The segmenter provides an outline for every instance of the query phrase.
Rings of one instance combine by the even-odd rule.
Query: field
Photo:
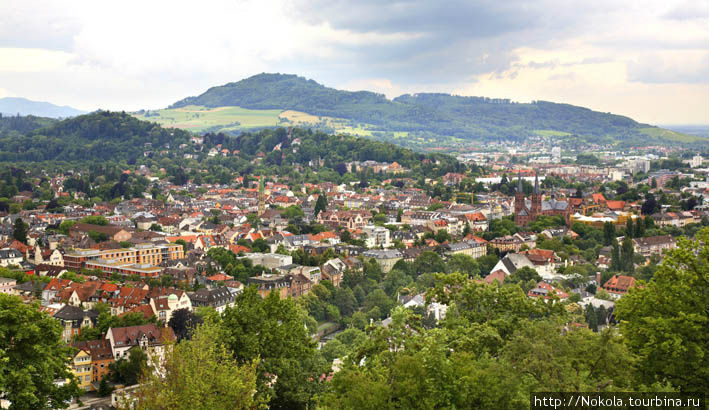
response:
[[[279,116],[282,110],[253,110],[232,106],[212,108],[212,109],[200,106],[187,106],[182,108],[154,110],[132,114],[138,119],[156,122],[163,126],[185,129],[197,132],[201,132],[210,130],[215,131],[222,129],[231,130],[271,127],[279,125],[280,121]]]
[[[534,130],[533,132],[540,136],[545,137],[561,137],[571,135],[570,133],[566,132],[559,131],[553,130]]]
[[[686,134],[669,130],[667,129],[651,127],[641,128],[640,131],[645,134],[651,137],[658,138],[684,143],[697,143],[697,142],[709,144],[709,140],[700,136],[696,135]]]

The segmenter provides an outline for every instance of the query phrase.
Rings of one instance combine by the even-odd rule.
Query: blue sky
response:
[[[392,97],[409,92],[437,92],[507,98],[519,101],[544,100],[563,102],[626,115],[652,124],[709,123],[709,0],[681,1],[580,1],[564,0],[448,1],[409,0],[399,1],[285,0],[125,1],[121,2],[4,0],[0,21],[0,96],[20,96],[90,110],[98,108],[131,110],[163,107],[184,97],[199,94],[208,88],[262,72],[295,73],[336,88],[377,91]]]

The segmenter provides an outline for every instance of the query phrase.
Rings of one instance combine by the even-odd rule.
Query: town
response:
[[[247,156],[209,137],[196,137],[174,149],[146,145],[145,160],[130,166],[113,165],[115,182],[108,198],[98,197],[94,170],[75,168],[53,173],[46,169],[6,169],[1,177],[0,219],[0,293],[11,295],[61,324],[61,342],[69,348],[68,370],[87,400],[110,399],[113,406],[131,397],[140,380],[140,369],[174,343],[190,337],[190,332],[208,317],[231,311],[252,291],[265,301],[274,294],[281,300],[292,300],[304,314],[307,331],[331,370],[321,375],[329,380],[370,329],[391,327],[400,308],[419,314],[426,328],[436,328],[446,317],[450,305],[433,293],[441,275],[460,275],[466,282],[492,287],[515,285],[530,299],[565,307],[567,325],[597,332],[617,326],[615,304],[636,286],[651,280],[668,252],[677,248],[679,237],[693,238],[702,227],[708,226],[709,169],[703,156],[690,150],[655,147],[583,153],[554,146],[544,139],[512,149],[496,147],[460,154],[457,170],[447,172],[435,158],[425,158],[412,169],[395,161],[344,161],[333,164],[329,158],[292,165],[306,176],[265,172],[263,164],[274,153],[283,158],[302,149],[300,138],[281,128],[279,144]],[[222,174],[208,183],[209,168],[160,168],[160,159],[176,155],[199,166],[198,159],[238,157],[262,173]]]

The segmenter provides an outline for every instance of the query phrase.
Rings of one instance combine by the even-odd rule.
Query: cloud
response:
[[[186,96],[199,94],[208,88],[262,72],[296,73],[333,87],[374,90],[392,97],[405,92],[446,92],[510,98],[516,100],[546,99],[592,105],[605,111],[627,105],[628,114],[644,114],[635,108],[642,105],[651,112],[671,95],[673,89],[693,90],[688,84],[706,84],[709,47],[709,26],[705,19],[707,2],[652,0],[611,1],[547,0],[392,0],[205,0],[197,4],[186,0],[125,1],[120,3],[80,0],[60,3],[48,0],[5,0],[0,18],[0,86],[9,94],[67,104],[89,110],[97,107],[128,110],[163,107]],[[701,121],[701,112],[668,107],[666,115]],[[709,96],[696,95],[693,101],[709,103]],[[599,102],[611,100],[608,109]],[[636,104],[641,94],[644,104]]]
[[[673,7],[662,16],[665,18],[673,20],[687,21],[688,20],[696,20],[709,19],[709,3],[705,0],[694,0],[690,1],[686,1],[678,5]]]
[[[647,83],[702,83],[709,84],[709,52],[691,52],[681,51],[679,52],[668,53],[662,54],[656,53],[640,57],[637,61],[632,61],[627,64],[628,81]]]

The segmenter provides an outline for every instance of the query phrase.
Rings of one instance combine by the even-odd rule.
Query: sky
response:
[[[16,96],[84,109],[136,110],[162,108],[187,96],[198,95],[210,87],[232,82],[263,72],[297,74],[338,89],[376,91],[392,98],[405,93],[436,92],[510,99],[521,102],[544,100],[579,105],[600,111],[626,115],[650,124],[709,124],[709,0],[583,0],[398,0],[234,0],[170,1],[2,0],[0,19],[0,97]]]

